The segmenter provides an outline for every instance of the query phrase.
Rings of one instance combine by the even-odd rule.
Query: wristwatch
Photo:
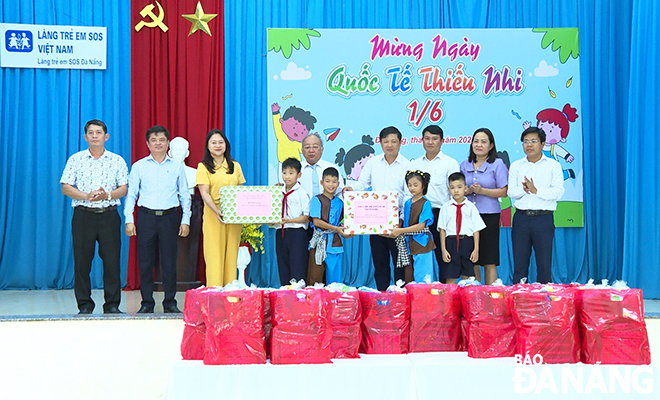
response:
[[[109,201],[112,200],[111,192],[108,192],[107,200]]]

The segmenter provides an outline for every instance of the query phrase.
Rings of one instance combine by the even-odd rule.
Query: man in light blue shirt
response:
[[[138,313],[153,313],[155,304],[153,296],[155,255],[157,244],[160,251],[160,259],[164,292],[163,308],[165,313],[180,313],[175,297],[176,291],[176,266],[178,246],[178,236],[188,236],[191,211],[191,201],[184,166],[167,156],[170,135],[165,127],[157,125],[148,129],[146,134],[147,144],[151,154],[133,164],[128,180],[128,193],[124,212],[126,221],[125,231],[128,236],[137,236],[137,245],[138,263],[140,272],[142,303]],[[139,208],[137,222],[134,222],[133,213],[136,202]]]

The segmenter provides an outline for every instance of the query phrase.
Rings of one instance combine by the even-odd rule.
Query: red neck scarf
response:
[[[462,224],[462,213],[461,208],[465,205],[464,203],[458,204],[452,204],[457,207],[456,214],[456,236],[457,242],[456,249],[458,254],[459,249],[459,245],[460,235]]]

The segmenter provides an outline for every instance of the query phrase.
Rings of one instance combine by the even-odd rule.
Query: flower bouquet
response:
[[[259,251],[263,254],[265,251],[263,245],[263,239],[264,235],[262,231],[260,230],[261,224],[243,224],[242,231],[241,229],[240,245],[247,247],[250,251],[251,254],[254,249],[255,252]]]

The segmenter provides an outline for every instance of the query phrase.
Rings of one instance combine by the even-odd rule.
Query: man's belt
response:
[[[532,217],[542,215],[548,215],[553,213],[553,211],[547,210],[516,210],[516,212],[521,212],[527,216]]]
[[[174,212],[178,210],[179,207],[173,207],[169,209],[163,210],[155,210],[144,207],[140,207],[140,208],[149,214],[155,215],[158,216],[163,216]]]
[[[82,206],[77,206],[74,208],[90,212],[100,214],[108,211],[112,211],[117,209],[117,205],[113,205],[113,206],[98,208]]]

